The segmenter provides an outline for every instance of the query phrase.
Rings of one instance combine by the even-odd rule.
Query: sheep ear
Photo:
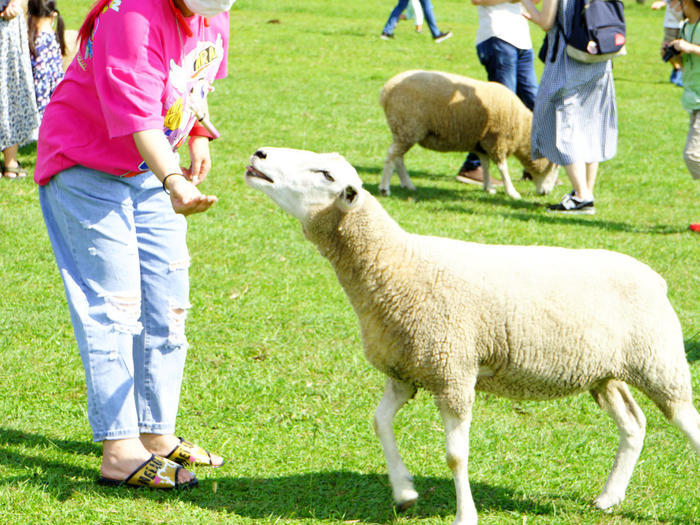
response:
[[[360,191],[356,187],[352,185],[348,185],[341,191],[336,202],[337,205],[341,210],[346,212],[359,205],[361,199],[361,195]]]

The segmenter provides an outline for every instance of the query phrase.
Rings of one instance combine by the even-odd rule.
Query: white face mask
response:
[[[184,3],[191,12],[206,17],[212,17],[229,10],[235,2],[235,0],[184,0]]]

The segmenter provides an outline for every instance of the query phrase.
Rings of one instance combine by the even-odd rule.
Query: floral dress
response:
[[[34,81],[36,96],[36,102],[39,114],[39,120],[41,121],[45,109],[49,101],[50,97],[57,85],[63,78],[64,74],[62,64],[62,57],[59,44],[53,32],[42,32],[37,33],[35,43],[36,55],[31,58],[31,63]]]
[[[10,20],[0,19],[0,151],[15,145],[21,146],[31,141],[33,131],[38,125],[37,112],[29,53],[26,22],[22,14]]]

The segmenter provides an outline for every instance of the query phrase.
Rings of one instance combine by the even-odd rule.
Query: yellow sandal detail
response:
[[[211,453],[197,445],[187,441],[180,437],[180,442],[165,458],[173,461],[181,465],[188,466],[205,465],[217,468],[223,465],[224,461],[219,465],[213,465],[212,460]]]
[[[191,481],[184,483],[178,482],[178,472],[184,468],[182,466],[166,458],[161,457],[154,454],[133,472],[124,480],[117,480],[109,478],[101,477],[97,480],[98,484],[106,486],[113,486],[117,487],[124,486],[137,488],[140,487],[148,487],[161,490],[165,490],[185,488],[190,488],[198,485],[198,481],[195,477]]]

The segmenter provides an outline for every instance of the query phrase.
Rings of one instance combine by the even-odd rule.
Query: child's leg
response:
[[[690,124],[684,151],[684,159],[687,167],[692,177],[696,180],[700,179],[700,109],[692,112],[690,119]]]

